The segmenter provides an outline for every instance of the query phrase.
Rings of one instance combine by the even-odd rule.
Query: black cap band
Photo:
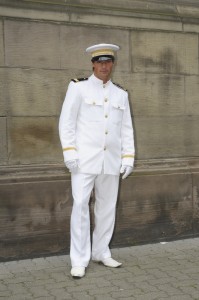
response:
[[[115,60],[114,56],[110,55],[99,55],[101,56],[96,56],[91,59],[92,62],[96,62],[99,61],[99,62],[103,61],[112,60],[114,63],[114,58]]]

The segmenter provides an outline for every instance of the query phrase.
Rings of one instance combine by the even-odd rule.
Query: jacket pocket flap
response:
[[[124,104],[122,103],[112,103],[112,106],[117,109],[124,110],[125,108]]]
[[[85,103],[91,105],[103,105],[103,101],[101,100],[99,100],[91,98],[84,98]]]

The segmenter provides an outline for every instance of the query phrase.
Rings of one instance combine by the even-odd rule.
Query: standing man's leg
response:
[[[71,238],[70,255],[72,267],[87,267],[90,259],[91,254],[90,235],[90,220],[89,207],[89,203],[91,192],[93,188],[96,175],[85,174],[75,173],[71,174],[72,185],[73,205],[71,217]]]
[[[111,175],[107,175],[101,174],[96,177],[95,182],[95,206],[94,210],[95,216],[95,226],[93,236],[92,259],[98,261],[103,261],[106,259],[111,257],[111,253],[109,248],[109,244],[112,237],[113,232],[115,223],[115,215],[116,207],[118,192],[119,180],[119,176]],[[122,264],[116,265],[118,266]]]

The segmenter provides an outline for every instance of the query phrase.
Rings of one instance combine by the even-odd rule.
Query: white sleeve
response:
[[[76,122],[80,105],[81,103],[81,98],[78,91],[78,83],[75,83],[71,81],[69,85],[63,105],[59,121],[59,132],[60,140],[62,145],[64,160],[65,162],[70,160],[77,159],[78,159],[78,155],[76,145]]]
[[[131,116],[128,98],[128,94],[126,92],[126,103],[123,117],[121,134],[122,142],[122,165],[128,165],[133,167],[134,161],[135,152],[134,141],[134,134],[133,129]]]

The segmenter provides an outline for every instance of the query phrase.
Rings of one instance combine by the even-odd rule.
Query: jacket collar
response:
[[[103,86],[108,86],[111,82],[111,80],[110,80],[105,84],[103,84],[103,81],[95,76],[93,73],[90,77],[90,81],[91,79],[93,83],[94,82],[96,84]]]

